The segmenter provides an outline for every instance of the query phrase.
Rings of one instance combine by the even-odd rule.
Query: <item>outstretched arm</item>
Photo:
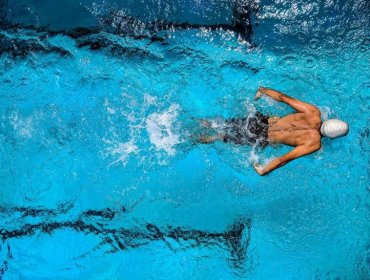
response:
[[[265,94],[277,101],[286,103],[287,104],[292,107],[299,112],[304,113],[316,113],[314,112],[320,113],[319,109],[313,105],[288,96],[283,93],[280,92],[275,90],[262,87],[260,87],[255,96],[255,100],[259,99],[263,94]]]
[[[257,163],[254,164],[254,168],[261,176],[271,172],[272,171],[284,165],[290,161],[308,154],[312,153],[320,148],[320,144],[316,145],[306,145],[298,146],[288,153],[273,160],[266,166],[264,167],[261,165]]]

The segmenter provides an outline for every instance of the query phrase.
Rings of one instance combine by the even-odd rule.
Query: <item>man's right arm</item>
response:
[[[288,96],[281,92],[271,89],[260,87],[256,94],[255,99],[259,99],[262,95],[263,94],[265,94],[277,101],[286,103],[287,104],[292,107],[299,112],[304,113],[320,113],[319,109],[313,105]]]
[[[313,144],[308,144],[300,146],[298,146],[291,151],[284,155],[274,159],[268,164],[264,167],[257,163],[254,164],[254,168],[256,172],[262,176],[271,172],[276,169],[281,167],[287,163],[293,160],[303,156],[307,155],[316,151],[320,149],[320,142]]]

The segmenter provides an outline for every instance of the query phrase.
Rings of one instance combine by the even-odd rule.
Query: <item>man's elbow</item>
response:
[[[278,102],[279,101],[287,103],[289,101],[289,97],[284,94],[279,92],[278,98]]]
[[[320,150],[321,146],[321,142],[319,138],[318,140],[314,141],[313,141],[305,146],[305,148],[304,152],[301,156],[307,155],[315,152],[319,150]]]

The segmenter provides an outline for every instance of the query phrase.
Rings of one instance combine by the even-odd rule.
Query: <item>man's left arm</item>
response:
[[[304,145],[298,146],[288,153],[273,160],[268,164],[264,167],[261,165],[257,163],[254,164],[254,168],[256,172],[262,176],[271,172],[276,169],[297,158],[307,155],[316,151],[320,148],[320,144],[316,145],[311,145],[307,144],[309,145]]]
[[[283,102],[295,109],[297,111],[301,113],[315,113],[320,114],[320,113],[319,109],[315,106],[309,103],[307,103],[289,96],[283,93],[276,90],[262,87],[260,87],[257,92],[255,96],[255,100],[259,99],[263,94],[265,94],[270,97],[279,102]]]

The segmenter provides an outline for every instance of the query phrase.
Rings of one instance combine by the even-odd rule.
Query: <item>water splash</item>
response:
[[[32,115],[27,117],[24,117],[20,115],[18,111],[14,111],[9,117],[9,120],[14,130],[18,136],[25,139],[30,138],[32,137],[35,131],[34,124],[34,119]]]
[[[178,130],[175,126],[175,122],[177,117],[179,113],[180,107],[178,104],[172,104],[166,111],[159,113],[154,113],[150,115],[147,119],[146,124],[146,129],[149,135],[150,142],[154,145],[157,151],[164,150],[168,155],[172,156],[176,154],[175,146],[181,143],[182,141]]]
[[[109,167],[118,163],[121,163],[124,167],[127,163],[127,161],[130,156],[131,155],[138,154],[139,150],[138,146],[134,143],[134,139],[124,143],[119,143],[113,144],[113,147],[108,148],[108,153],[113,157],[118,158],[111,163],[110,162]],[[112,142],[108,141],[106,141],[107,144],[112,145]]]

